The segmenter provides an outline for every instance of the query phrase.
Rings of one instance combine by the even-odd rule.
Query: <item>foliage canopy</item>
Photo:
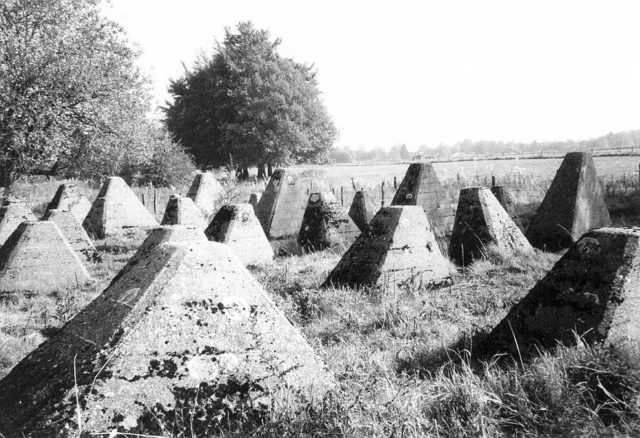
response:
[[[101,0],[3,0],[0,4],[0,184],[8,187],[18,176],[41,172],[80,177],[96,177],[121,173],[126,169],[137,168],[150,163],[159,144],[166,148],[169,141],[147,117],[150,101],[145,79],[141,75],[135,65],[137,54],[130,46],[122,29],[100,13]]]
[[[205,166],[227,164],[230,157],[242,167],[266,164],[284,164],[292,162],[323,162],[336,137],[337,131],[321,100],[314,68],[280,56],[277,51],[280,40],[271,40],[269,31],[256,29],[249,21],[237,24],[235,33],[226,28],[224,42],[217,44],[212,57],[203,56],[199,62],[181,78],[172,82],[169,89],[175,101],[166,108],[166,124],[174,139],[191,151],[198,163]]]

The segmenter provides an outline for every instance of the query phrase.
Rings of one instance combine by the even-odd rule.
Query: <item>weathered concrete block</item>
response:
[[[591,154],[584,152],[567,153],[548,191],[533,220],[527,229],[526,236],[534,247],[554,251],[569,247],[585,233],[592,229],[611,225],[611,220],[604,199],[603,189],[598,179]]]
[[[96,261],[100,259],[99,255],[93,243],[82,226],[77,220],[72,211],[68,210],[66,211],[57,209],[53,209],[47,211],[41,220],[47,220],[55,222],[58,227],[73,249],[84,259],[91,261]]]
[[[299,231],[306,206],[308,193],[303,180],[293,173],[278,168],[273,174],[257,206],[256,213],[265,233],[269,239],[277,239],[295,236]]]
[[[488,188],[468,187],[460,190],[459,199],[453,231],[449,247],[449,255],[454,262],[461,266],[465,266],[482,257],[487,245],[495,245],[502,250],[515,250],[534,251],[529,242]]]
[[[251,193],[249,198],[248,203],[254,208],[254,212],[256,211],[257,207],[262,195],[261,193]]]
[[[375,213],[371,207],[367,205],[366,194],[364,191],[360,190],[361,191],[356,191],[348,214],[362,232],[366,231]]]
[[[243,410],[245,415],[270,409],[278,410],[311,400],[320,400],[327,389],[333,386],[333,379],[302,335],[292,325],[226,245],[212,242],[193,242],[185,244],[169,243],[162,244],[122,275],[57,333],[18,363],[0,383],[0,429],[8,436],[20,435],[52,436],[68,427],[71,435],[78,430],[76,395],[81,401],[82,433],[100,433],[117,429],[123,433],[158,434],[162,431],[155,418],[180,418],[198,430],[215,430],[218,423]]]
[[[207,225],[204,215],[201,209],[197,207],[191,198],[173,194],[168,201],[162,221],[160,225],[176,225],[195,226],[204,229]]]
[[[514,354],[535,354],[537,346],[552,348],[559,342],[566,345],[575,344],[574,331],[589,343],[600,342],[621,346],[629,342],[640,343],[640,282],[640,229],[602,228],[587,233],[561,258],[551,270],[507,315],[492,331],[480,350],[486,354],[509,352]]]
[[[197,173],[187,194],[187,197],[191,198],[197,207],[201,209],[205,217],[205,222],[208,222],[214,215],[220,202],[224,195],[224,189],[212,173]]]
[[[3,205],[0,209],[0,245],[3,245],[9,237],[18,227],[23,221],[36,221],[37,219],[29,207],[20,199],[13,197],[9,197],[4,199]]]
[[[226,244],[231,247],[236,256],[246,265],[256,265],[273,263],[274,252],[250,204],[227,204],[219,210],[205,231],[206,236],[210,240]]]
[[[514,203],[510,195],[507,187],[503,186],[491,186],[491,191],[498,201],[521,231],[524,233],[525,229],[519,215],[518,214]]]
[[[417,206],[392,206],[381,208],[372,220],[368,231],[362,233],[344,255],[338,264],[329,275],[323,286],[337,285],[360,286],[386,286],[408,284],[413,286],[450,284],[449,261],[441,254],[430,225],[421,207]]]
[[[432,163],[414,163],[409,166],[408,170],[393,199],[391,205],[417,205],[423,208],[432,227],[443,255],[448,253],[448,244],[452,232],[455,215],[450,203],[446,192],[440,183]]]
[[[310,193],[297,241],[305,251],[316,251],[331,248],[339,251],[343,251],[350,247],[360,233],[359,229],[350,217],[342,205],[336,201],[335,196],[329,192]]]
[[[44,293],[81,286],[92,279],[83,264],[55,223],[51,221],[26,221],[20,224],[0,249],[0,292],[16,292],[27,291]]]
[[[55,210],[68,211],[72,213],[77,221],[82,224],[91,208],[91,204],[87,198],[83,195],[81,193],[77,185],[70,183],[66,183],[59,186],[52,200],[48,205],[47,210]]]
[[[119,177],[110,177],[102,186],[98,195],[84,221],[83,226],[89,235],[95,238],[101,238],[120,233],[127,228],[150,228],[158,225],[151,213],[147,210],[123,179]]]

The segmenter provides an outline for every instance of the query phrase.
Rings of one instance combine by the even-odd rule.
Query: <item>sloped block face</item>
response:
[[[91,280],[88,272],[55,223],[51,221],[28,221],[22,223],[0,249],[0,292],[51,292],[81,286]]]
[[[640,291],[638,280],[640,276],[639,255],[640,229],[601,228],[587,233],[560,259],[552,269],[508,314],[494,329],[480,349],[484,354],[507,353],[528,355],[537,353],[536,347],[553,348],[559,343],[567,345],[575,344],[574,331],[588,342],[605,342],[617,344],[629,341],[640,342],[640,321],[637,316],[640,311]]]
[[[273,250],[250,204],[229,204],[221,207],[205,231],[207,238],[212,241],[223,243],[229,246],[238,258],[246,265],[256,265],[272,263],[274,256]]]
[[[251,193],[249,198],[248,203],[254,208],[254,212],[257,211],[257,207],[259,202],[261,198],[261,194],[259,193]]]
[[[89,235],[98,238],[103,238],[121,233],[128,228],[151,228],[159,225],[148,210],[142,204],[124,180],[119,177],[110,177],[103,185],[98,195],[84,221],[83,226]]]
[[[204,229],[207,225],[204,215],[200,209],[195,204],[191,198],[185,197],[178,195],[171,195],[171,196],[167,204],[161,225],[174,225],[195,226]]]
[[[0,383],[0,426],[5,433],[45,434],[68,426],[76,431],[76,392],[82,402],[83,432],[94,433],[117,429],[122,432],[150,434],[161,430],[154,418],[178,418],[197,403],[207,415],[194,415],[191,419],[196,428],[211,430],[241,409],[251,410],[280,409],[309,400],[318,400],[333,384],[333,380],[305,340],[276,307],[262,288],[251,276],[225,245],[209,242],[186,244],[162,244],[123,275],[63,328],[60,333],[44,343],[17,365]],[[211,412],[220,412],[225,420],[217,419]],[[225,404],[232,397],[239,405]]]
[[[452,233],[455,215],[447,196],[446,192],[440,183],[432,164],[428,163],[415,163],[410,165],[405,176],[392,201],[391,205],[416,205],[422,207],[432,227],[442,251],[447,254],[449,240]]]
[[[266,189],[257,206],[256,214],[266,234],[269,239],[280,239],[295,236],[301,227],[308,196],[304,181],[292,173],[288,173],[279,168],[273,174]]]
[[[501,205],[509,215],[518,228],[523,232],[525,231],[522,221],[519,216],[515,205],[507,187],[501,186],[491,186],[491,191]]]
[[[298,234],[298,242],[305,251],[316,251],[331,248],[340,251],[346,250],[354,241],[361,232],[348,215],[344,208],[337,202],[331,193],[311,193],[307,205],[300,230]]]
[[[482,258],[488,245],[495,245],[499,248],[506,251],[529,251],[533,249],[525,237],[496,199],[488,188],[470,187],[461,189],[454,227],[449,249],[449,254],[452,260],[459,265],[464,266],[471,264],[475,260]]]
[[[348,214],[361,231],[363,232],[367,230],[370,222],[374,215],[371,206],[367,205],[366,196],[365,191],[356,191]]]
[[[592,229],[611,225],[611,220],[604,199],[603,190],[598,179],[592,157],[590,153],[575,152],[567,154],[558,170],[546,195],[527,231],[526,236],[534,247],[554,251],[560,250],[569,247],[585,233]]]
[[[93,261],[99,260],[99,256],[93,243],[72,212],[54,209],[55,210],[48,210],[43,217],[43,220],[47,220],[55,222],[63,235],[77,254],[83,259]]]
[[[0,210],[0,245],[4,245],[6,241],[22,222],[27,221],[36,221],[37,219],[29,207],[22,201],[16,198],[10,197],[5,200]]]
[[[352,287],[365,286],[375,286],[388,287],[394,284],[415,286],[446,284],[450,282],[449,264],[440,251],[423,210],[416,206],[396,206],[381,208],[371,222],[368,231],[362,233],[344,255],[338,264],[329,275],[323,286],[344,285]]]
[[[215,214],[219,200],[224,196],[224,190],[221,184],[216,179],[214,175],[210,173],[198,173],[194,179],[187,195],[202,212],[205,218],[205,222],[209,220]]]
[[[47,207],[47,210],[58,210],[71,212],[76,220],[81,224],[84,220],[91,208],[91,204],[86,197],[82,195],[76,184],[61,184],[58,188],[54,197]]]

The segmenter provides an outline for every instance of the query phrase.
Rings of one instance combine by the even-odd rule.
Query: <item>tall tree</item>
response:
[[[78,176],[94,176],[118,172],[125,163],[140,163],[150,160],[153,153],[151,144],[140,141],[140,135],[150,129],[146,114],[149,108],[149,100],[144,81],[134,64],[137,54],[131,49],[121,28],[100,14],[100,0],[1,0],[0,5],[0,185],[7,186],[19,176],[43,169],[68,172]]]
[[[226,28],[224,41],[216,46],[212,57],[204,57],[181,78],[171,83],[169,90],[175,101],[166,108],[166,124],[173,137],[191,151],[199,164],[206,166],[227,164],[230,154],[241,167],[256,165],[263,169],[264,165],[324,161],[336,137],[337,132],[322,102],[318,88],[315,70],[311,67],[280,56],[277,51],[280,40],[272,40],[268,31],[256,29],[249,21],[237,25],[235,33]]]

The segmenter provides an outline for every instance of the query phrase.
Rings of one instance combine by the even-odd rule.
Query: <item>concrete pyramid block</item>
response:
[[[254,208],[254,212],[255,211],[262,195],[261,193],[251,193],[249,197],[248,203]]]
[[[408,170],[393,199],[391,205],[417,205],[423,208],[432,227],[442,251],[446,254],[448,249],[448,242],[452,232],[455,214],[448,199],[447,194],[441,184],[431,163],[414,163],[409,166]]]
[[[18,227],[23,221],[37,221],[36,217],[26,203],[19,199],[14,197],[9,197],[4,200],[2,207],[0,209],[0,245],[3,245],[9,237]]]
[[[330,192],[310,193],[297,241],[305,251],[316,251],[331,248],[343,251],[350,247],[360,233],[359,229],[341,204],[337,202],[334,195]]]
[[[191,198],[197,207],[200,208],[204,215],[206,221],[210,220],[216,211],[221,198],[224,196],[224,189],[221,184],[217,181],[213,174],[204,172],[206,173],[197,173],[187,194],[187,197]]]
[[[308,400],[319,400],[327,389],[333,386],[333,379],[308,343],[226,245],[212,242],[163,243],[122,275],[57,333],[18,363],[0,383],[0,430],[9,436],[20,433],[37,436],[50,436],[68,427],[73,431],[78,431],[77,418],[81,415],[83,433],[100,433],[117,429],[121,432],[159,435],[161,419],[181,418],[197,430],[212,430],[242,409],[247,415],[267,409],[280,410]],[[76,395],[82,402],[82,413],[77,412]]]
[[[273,174],[257,206],[256,214],[268,238],[273,239],[285,238],[296,235],[300,229],[307,202],[308,193],[303,180],[296,175],[288,171],[277,169]]]
[[[607,207],[605,203],[603,190],[598,179],[591,154],[584,152],[573,152],[566,155],[553,180],[549,189],[533,220],[527,229],[526,236],[534,247],[554,251],[567,248],[580,238],[583,234],[592,229],[611,225],[611,221]]]
[[[71,211],[65,211],[58,209],[53,209],[46,212],[42,220],[54,221],[62,233],[73,249],[82,256],[81,258],[92,261],[99,260],[99,256],[93,243],[82,226]]]
[[[77,185],[70,183],[66,183],[59,186],[53,198],[49,204],[46,210],[53,210],[70,211],[77,220],[81,225],[91,208],[91,204],[86,197],[82,195]]]
[[[63,235],[54,221],[26,221],[21,223],[10,237],[0,249],[0,292],[13,292],[26,291],[49,292],[80,286],[92,279],[78,256]]]
[[[459,199],[453,231],[449,247],[449,256],[458,265],[465,266],[482,257],[487,245],[496,245],[499,249],[510,250],[534,251],[529,242],[488,188],[468,187],[460,190]]]
[[[374,212],[371,206],[367,205],[366,194],[364,191],[360,190],[361,191],[356,191],[348,213],[351,218],[362,232],[366,231],[370,222],[374,216]]]
[[[381,208],[371,221],[369,230],[361,234],[347,251],[325,281],[324,286],[336,285],[359,286],[380,286],[387,287],[394,284],[431,285],[446,284],[450,282],[449,262],[440,251],[428,220],[422,208],[418,206],[393,206]]]
[[[629,342],[636,343],[640,340],[640,285],[637,280],[640,276],[640,229],[602,228],[587,233],[558,261],[548,274],[531,289],[528,293],[489,334],[481,349],[486,354],[502,353],[527,354],[537,352],[535,347],[554,348],[558,342],[567,345],[575,344],[574,332],[590,343],[603,341],[611,345],[623,346]]]
[[[255,265],[272,263],[274,256],[274,252],[250,204],[244,203],[240,204],[229,204],[222,206],[205,231],[205,233],[209,240],[227,244],[241,261],[246,265]]]
[[[508,188],[504,186],[491,186],[491,191],[498,201],[521,231],[526,231],[516,209],[515,204],[510,196]]]
[[[204,229],[207,225],[203,212],[195,204],[191,198],[173,194],[170,198],[167,204],[161,225],[178,225],[195,226]]]
[[[100,238],[120,233],[128,228],[150,228],[158,225],[155,219],[139,200],[123,179],[119,177],[110,177],[102,186],[98,195],[84,221],[83,226],[89,235]]]

